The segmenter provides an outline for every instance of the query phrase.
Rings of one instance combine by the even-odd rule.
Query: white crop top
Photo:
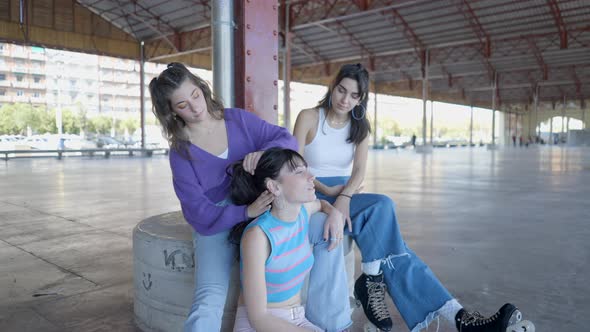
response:
[[[340,129],[333,129],[328,123],[323,108],[319,108],[319,119],[315,136],[312,142],[304,147],[304,157],[308,164],[310,172],[317,177],[347,176],[351,175],[355,149],[355,145],[346,141],[350,134],[350,120],[346,126]]]

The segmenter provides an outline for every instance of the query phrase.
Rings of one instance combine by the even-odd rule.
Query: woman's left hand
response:
[[[326,220],[324,224],[324,240],[331,242],[327,250],[330,251],[338,246],[341,242],[343,238],[344,224],[344,219],[342,215],[339,210],[333,208],[328,215]]]
[[[351,199],[345,196],[338,196],[336,200],[333,205],[338,211],[340,211],[347,225],[348,225],[349,231],[352,231],[352,223],[350,217],[350,201]]]
[[[245,157],[243,163],[244,170],[253,175],[257,165],[260,158],[264,152],[265,151],[257,151],[247,154]]]

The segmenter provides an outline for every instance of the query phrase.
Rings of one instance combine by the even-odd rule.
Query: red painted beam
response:
[[[372,0],[353,0],[353,3],[362,11],[368,10],[370,7],[372,3]]]
[[[576,95],[579,97],[583,98],[582,95],[582,85],[580,80],[576,72],[576,66],[574,65],[571,67],[571,71],[572,77],[575,83],[576,89]]]
[[[456,3],[457,7],[462,15],[465,17],[469,25],[480,41],[482,48],[483,55],[488,59],[491,55],[491,39],[488,33],[484,29],[477,16],[474,11],[466,0],[457,0]]]
[[[403,27],[404,35],[408,41],[413,47],[416,53],[420,56],[420,53],[425,49],[425,45],[420,39],[415,32],[410,26],[407,21],[403,18],[399,11],[394,9],[391,13],[394,19],[393,23],[397,26],[398,20]]]
[[[325,11],[325,13],[321,19],[316,19],[317,15],[311,15],[315,11],[317,11],[317,2],[325,3],[327,1],[312,1],[305,0],[301,1],[292,1],[294,18],[293,23],[293,30],[297,30],[306,28],[320,24],[326,24],[338,21],[359,17],[364,17],[368,15],[374,14],[393,9],[397,9],[406,7],[415,6],[420,3],[426,3],[431,0],[405,0],[395,1],[395,5],[391,2],[384,5],[379,6],[375,3],[371,4],[371,8],[364,11],[331,11],[329,12]],[[343,7],[353,3],[349,0],[338,0]],[[352,8],[354,7],[346,7],[346,9]]]
[[[324,63],[328,61],[316,50],[316,49],[311,46],[303,39],[298,36],[295,32],[292,31],[288,33],[292,34],[291,35],[291,46],[301,50],[304,53],[310,57],[314,59],[314,61],[321,63]],[[299,45],[299,43],[295,43],[295,37],[299,40],[302,45]]]
[[[541,52],[533,39],[529,38],[527,40],[532,51],[542,72],[542,79],[544,80],[548,80],[548,67],[545,61]]]
[[[347,38],[351,44],[360,48],[361,49],[362,57],[369,56],[369,57],[373,57],[374,56],[372,51],[366,47],[366,45],[357,38],[345,25],[338,21],[334,22],[336,23],[334,24],[338,26],[337,31],[337,33]]]
[[[560,9],[556,0],[547,0],[552,15],[559,33],[560,41],[560,49],[564,49],[568,48],[568,34],[567,29],[562,17]]]
[[[134,10],[134,14],[141,16],[137,11],[137,7],[138,7],[143,11],[144,11],[150,15],[150,18],[155,19],[157,23],[158,28],[161,24],[167,27],[170,31],[174,31],[175,29],[167,22],[160,19],[160,17],[150,11],[140,4],[139,4],[137,0],[134,0],[133,3],[135,8]]]

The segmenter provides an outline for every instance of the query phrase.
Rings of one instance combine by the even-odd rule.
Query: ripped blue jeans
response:
[[[395,213],[394,203],[388,196],[377,194],[354,194],[351,200],[350,212],[353,228],[353,232],[344,232],[353,237],[362,255],[362,262],[382,261],[381,269],[384,274],[384,278],[389,294],[409,329],[415,331],[425,328],[438,316],[438,310],[453,298],[436,277],[430,269],[405,243],[400,232]],[[321,177],[316,179],[328,186],[346,184],[348,177]],[[318,198],[327,200],[331,203],[335,202],[335,197],[327,197],[316,191]]]

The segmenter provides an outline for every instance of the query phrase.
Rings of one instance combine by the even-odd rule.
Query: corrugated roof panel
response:
[[[446,0],[422,0],[394,3],[388,0],[373,0],[366,14],[350,1],[338,0],[328,14],[325,1],[310,1],[301,4],[306,8],[291,24],[306,24],[295,29],[291,58],[293,67],[324,62],[359,61],[368,51],[375,56],[376,79],[407,82],[410,76],[414,81],[420,78],[421,68],[419,57],[414,50],[416,42],[404,31],[405,27],[392,10],[392,5],[419,40],[431,50],[430,74],[433,78],[433,86],[456,96],[459,87],[449,87],[447,74],[451,73],[458,86],[474,88],[489,86],[489,70],[494,69],[500,73],[502,81],[511,84],[528,84],[528,80],[542,79],[542,61],[549,67],[551,80],[571,76],[573,66],[579,66],[580,80],[588,80],[590,76],[590,31],[581,31],[590,23],[590,2],[586,0],[557,1],[564,22],[568,31],[568,49],[562,49],[555,19],[546,0],[503,0],[467,1],[483,30],[469,21],[471,13],[462,1]],[[109,19],[117,26],[143,39],[160,35],[155,29],[160,29],[160,33],[209,24],[210,9],[200,3],[180,0],[145,0],[137,3],[138,9],[131,1],[120,7],[116,1],[96,1],[91,9]],[[502,99],[526,98],[526,89],[501,90]],[[490,97],[490,91],[482,93],[472,91],[471,95]],[[121,12],[140,16],[139,18],[121,17]],[[492,45],[486,46],[483,33],[490,38]],[[308,22],[320,20],[325,23],[314,25]],[[489,48],[492,58],[484,59]],[[572,86],[560,87],[570,92]],[[308,70],[309,75],[322,71]],[[112,14],[101,13],[111,8]],[[493,67],[487,68],[486,61]]]

